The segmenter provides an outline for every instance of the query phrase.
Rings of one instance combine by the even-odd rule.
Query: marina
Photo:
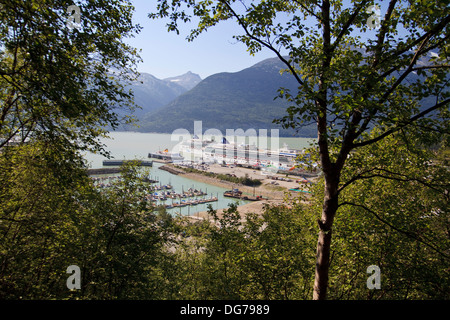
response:
[[[226,189],[186,178],[160,169],[165,164],[159,163],[155,163],[149,170],[150,174],[147,178],[149,183],[148,189],[143,191],[146,193],[145,199],[153,204],[155,208],[160,207],[166,208],[168,212],[174,215],[193,215],[199,212],[204,212],[208,210],[208,205],[212,205],[215,210],[228,207],[229,203],[236,202],[242,205],[251,201],[240,199],[231,199],[224,196]],[[95,186],[100,189],[106,189],[112,187],[123,179],[120,174],[100,174],[91,176]]]
[[[165,207],[166,209],[179,208],[189,206],[195,206],[218,201],[219,197],[212,194],[208,195],[205,191],[194,188],[189,188],[185,191],[183,185],[181,192],[176,192],[171,184],[158,184],[159,181],[148,178],[147,181],[149,184],[148,189],[144,191],[146,192],[145,199],[150,202],[156,207]],[[124,179],[119,175],[112,176],[108,175],[99,176],[91,177],[94,183],[94,186],[100,189],[112,188]]]

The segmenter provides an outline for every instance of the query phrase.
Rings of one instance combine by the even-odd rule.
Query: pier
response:
[[[183,170],[174,168],[173,167],[165,166],[165,165],[158,168],[161,170],[163,170],[175,175],[186,173]]]
[[[94,175],[114,174],[120,173],[121,168],[98,168],[94,169],[88,169],[87,171],[89,176]]]
[[[199,204],[203,204],[218,201],[218,197],[212,195],[208,197],[206,192],[200,190],[190,189],[187,192],[177,193],[172,190],[163,190],[159,192],[154,192],[147,195],[147,200],[151,201],[157,206],[162,206],[169,209],[180,207],[191,206],[195,206]],[[171,199],[170,203],[165,203],[165,201]]]
[[[158,186],[158,181],[149,178],[145,178],[149,184],[144,191],[145,193],[145,200],[151,202],[155,207],[164,207],[167,209],[178,208],[190,206],[194,206],[218,201],[218,197],[211,195],[199,189],[191,188],[185,191],[183,187],[181,192],[176,192],[171,184],[164,185],[160,184]],[[91,177],[94,183],[94,186],[100,189],[108,189],[117,185],[117,182],[122,181],[124,178],[120,176],[103,176],[101,177]],[[121,169],[119,168],[103,168],[102,172],[109,170]],[[92,169],[96,171],[101,169]]]
[[[142,166],[152,167],[153,165],[153,161],[135,160],[104,160],[103,162],[103,166],[120,166],[126,163],[133,162],[135,162],[137,165]]]

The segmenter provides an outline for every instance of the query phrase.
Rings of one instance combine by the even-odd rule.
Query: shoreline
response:
[[[200,170],[206,172],[211,172],[217,174],[232,174],[237,177],[242,177],[246,175],[253,179],[258,179],[262,182],[260,186],[252,187],[219,179],[215,177],[207,176],[201,173],[191,172],[185,172],[183,168],[169,163],[163,164],[176,174],[196,181],[212,185],[230,190],[236,188],[243,192],[243,194],[249,195],[262,196],[264,199],[244,204],[239,206],[239,212],[244,220],[246,213],[254,213],[258,214],[262,213],[264,205],[279,205],[287,202],[287,200],[299,197],[299,193],[294,191],[290,191],[291,188],[297,188],[306,189],[306,184],[297,181],[302,180],[300,177],[290,177],[286,178],[286,175],[281,174],[277,174],[269,177],[258,171],[243,167],[223,167],[219,165],[209,165],[206,170]],[[205,210],[189,216],[189,218],[201,220],[210,218]],[[218,217],[226,208],[217,210]],[[274,176],[277,178],[274,180]]]
[[[269,205],[280,205],[285,202],[281,200],[262,200],[260,201],[256,201],[245,204],[238,207],[238,211],[241,216],[241,220],[245,220],[247,214],[251,213],[260,214],[263,212],[264,206]],[[208,211],[202,211],[186,217],[194,220],[212,220],[212,217],[208,215]],[[220,209],[216,210],[218,217],[222,217],[222,212],[228,208]]]
[[[277,185],[270,183],[274,180],[269,179],[261,174],[250,176],[251,169],[243,168],[242,167],[231,170],[229,167],[221,171],[230,171],[229,174],[237,174],[238,177],[247,174],[252,178],[262,180],[262,185],[253,187],[244,185],[239,183],[235,183],[217,178],[204,175],[202,173],[186,172],[170,164],[170,166],[176,170],[178,175],[200,182],[209,184],[228,189],[232,189],[236,188],[248,195],[262,196],[271,200],[284,200],[286,192],[292,195],[297,194],[294,192],[289,190],[289,188],[294,188],[299,187],[299,184],[295,182],[286,182],[282,184],[282,180],[277,180]],[[217,173],[224,173],[222,172],[217,172],[213,166],[212,172]]]

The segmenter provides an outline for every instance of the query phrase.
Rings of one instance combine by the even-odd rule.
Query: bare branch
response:
[[[307,88],[305,84],[301,79],[294,67],[285,59],[281,53],[268,42],[262,40],[254,36],[249,30],[245,23],[226,0],[219,0],[224,4],[225,4],[232,14],[237,20],[239,24],[247,35],[249,37],[263,46],[267,48],[276,54],[279,59],[287,66],[289,70],[295,78],[298,83],[306,88]]]

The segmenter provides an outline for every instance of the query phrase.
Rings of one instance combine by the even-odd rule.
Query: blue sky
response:
[[[143,60],[138,66],[138,71],[149,73],[161,79],[180,75],[189,71],[199,74],[202,79],[219,72],[236,72],[253,65],[267,58],[275,57],[274,53],[265,48],[254,56],[249,54],[245,45],[234,40],[231,36],[243,34],[243,30],[232,20],[223,22],[198,36],[193,42],[187,42],[186,37],[195,24],[185,24],[181,23],[179,36],[174,32],[168,32],[166,27],[167,19],[152,20],[148,18],[148,13],[156,11],[157,0],[133,0],[135,8],[134,21],[142,26],[143,30],[133,39],[124,40],[134,47],[143,50],[140,54]],[[360,34],[363,38],[370,37],[374,38],[376,34],[375,30]],[[381,7],[381,16],[385,14],[386,4],[380,1],[376,1]],[[349,0],[344,0],[345,5],[349,5]]]
[[[149,73],[161,79],[182,74],[191,71],[200,75],[202,79],[210,75],[221,72],[237,72],[267,58],[274,57],[272,52],[265,50],[253,56],[248,53],[245,46],[232,38],[233,35],[242,33],[241,29],[233,22],[225,22],[213,28],[202,34],[191,43],[186,40],[189,31],[195,25],[185,25],[178,36],[173,32],[168,32],[165,26],[167,20],[152,20],[147,17],[148,13],[154,11],[156,1],[142,0],[134,0],[135,11],[134,20],[144,28],[134,39],[127,39],[126,42],[135,47],[143,50],[140,54],[143,60],[138,66],[138,71]]]

